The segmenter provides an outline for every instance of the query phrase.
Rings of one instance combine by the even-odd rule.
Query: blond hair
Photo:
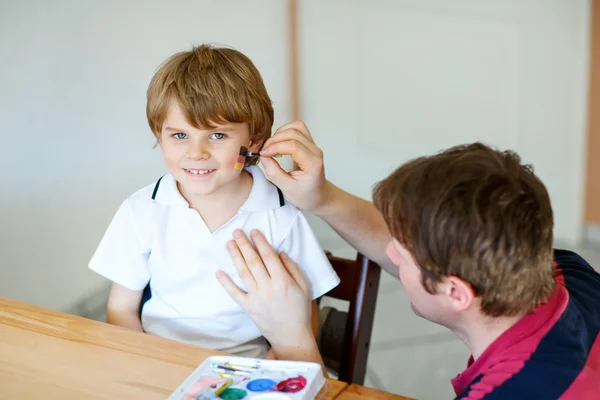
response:
[[[214,128],[215,124],[238,123],[248,123],[252,143],[261,147],[271,134],[274,115],[272,104],[260,74],[250,59],[238,51],[228,48],[216,48],[209,45],[200,45],[188,51],[175,54],[162,63],[153,77],[148,87],[146,113],[151,130],[158,140],[171,102],[176,100],[189,124],[199,129],[207,129]]]

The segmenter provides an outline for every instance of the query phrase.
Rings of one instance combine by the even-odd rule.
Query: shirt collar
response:
[[[253,185],[250,193],[246,201],[240,208],[238,212],[249,212],[264,211],[281,207],[277,187],[267,180],[262,171],[258,166],[249,166],[245,170],[252,175],[253,181]],[[181,194],[178,189],[176,179],[170,174],[165,174],[155,186],[156,193],[154,197],[155,201],[164,204],[189,207],[189,204]]]
[[[253,185],[250,193],[245,203],[240,207],[239,212],[252,212],[269,210],[281,207],[278,190],[276,186],[266,179],[261,169],[257,166],[253,165],[246,168],[247,172],[251,174],[253,178]]]
[[[154,190],[154,200],[160,203],[165,204],[177,206],[182,206],[189,207],[189,203],[185,199],[180,193],[177,187],[177,183],[174,177],[170,174],[165,174],[156,184]]]

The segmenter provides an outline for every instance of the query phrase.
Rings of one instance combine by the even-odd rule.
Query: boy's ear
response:
[[[252,152],[259,152],[261,149],[265,141],[266,140],[258,140],[260,141],[251,140],[251,141],[248,147],[248,150]]]

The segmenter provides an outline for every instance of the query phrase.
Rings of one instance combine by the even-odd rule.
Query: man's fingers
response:
[[[268,179],[272,182],[277,186],[281,188],[285,188],[292,184],[294,180],[288,174],[280,165],[278,162],[271,158],[261,157],[260,161],[263,166]]]
[[[297,164],[299,168],[305,171],[309,170],[314,165],[322,165],[323,161],[319,154],[309,150],[304,145],[297,141],[293,140],[288,140],[282,142],[274,143],[269,146],[269,152],[261,152],[261,155],[267,156],[271,154],[279,154],[290,155],[293,161]]]
[[[305,277],[303,272],[295,262],[284,252],[280,253],[280,258],[284,266],[292,277],[296,282],[305,294],[310,297],[312,294],[308,283]]]
[[[224,271],[217,271],[216,274],[217,279],[231,298],[233,298],[235,302],[243,308],[245,308],[246,296],[248,295],[242,291],[231,279]]]
[[[234,239],[248,268],[256,281],[257,285],[264,285],[270,278],[270,277],[264,265],[262,260],[255,249],[249,241],[245,234],[240,230],[235,230],[233,234]]]
[[[296,140],[300,142],[309,148],[313,149],[317,149],[316,143],[312,139],[296,129],[291,128],[291,129],[280,130],[265,142],[264,148],[268,147],[268,143],[279,141],[290,140]]]
[[[313,139],[309,129],[308,128],[304,123],[304,122],[300,120],[297,120],[283,125],[277,129],[274,135],[275,135],[285,130],[292,129],[294,129],[301,133],[312,141],[313,141]]]
[[[296,130],[292,129],[288,129],[277,134],[268,139],[265,143],[262,150],[261,149],[261,154],[265,156],[273,156],[277,154],[284,154],[282,153],[276,153],[272,147],[274,145],[278,143],[289,141],[293,141],[297,142],[302,145],[310,152],[318,156],[322,153],[318,146],[314,142],[312,139],[308,138]]]
[[[249,291],[253,291],[257,288],[257,283],[252,273],[249,269],[244,259],[236,242],[235,241],[231,241],[227,243],[227,248],[241,280]]]
[[[259,253],[270,276],[275,280],[280,279],[283,275],[283,267],[279,258],[277,254],[260,231],[256,230],[251,230],[251,237]]]

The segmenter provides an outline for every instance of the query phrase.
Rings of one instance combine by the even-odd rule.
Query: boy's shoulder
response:
[[[302,215],[301,211],[286,198],[281,190],[268,179],[260,168],[256,166],[252,166],[246,169],[253,177],[253,187],[249,197],[239,211],[244,212],[248,212],[259,213],[259,215],[267,215],[270,220],[274,223],[273,226],[285,229],[296,222],[297,219]]]
[[[272,209],[272,213],[275,218],[279,220],[285,220],[289,223],[293,223],[298,217],[302,215],[302,212],[286,198],[284,198],[285,204],[277,208]]]
[[[247,168],[247,170],[253,178],[253,186],[250,194],[247,200],[240,210],[243,211],[270,211],[272,210],[276,213],[284,215],[291,215],[295,216],[299,211],[283,194],[283,193],[278,187],[268,180],[263,171],[258,166],[252,166]]]
[[[177,202],[185,202],[181,196],[177,196],[171,193],[176,185],[174,179],[171,175],[167,174],[158,178],[151,183],[128,196],[121,204],[121,208],[127,210],[132,218],[139,223],[146,224],[154,220],[157,215],[161,214],[167,210],[168,206]]]
[[[161,183],[166,179],[168,179],[167,175],[158,178],[150,184],[138,190],[126,198],[125,202],[129,203],[131,206],[151,204],[155,203],[155,198]]]

